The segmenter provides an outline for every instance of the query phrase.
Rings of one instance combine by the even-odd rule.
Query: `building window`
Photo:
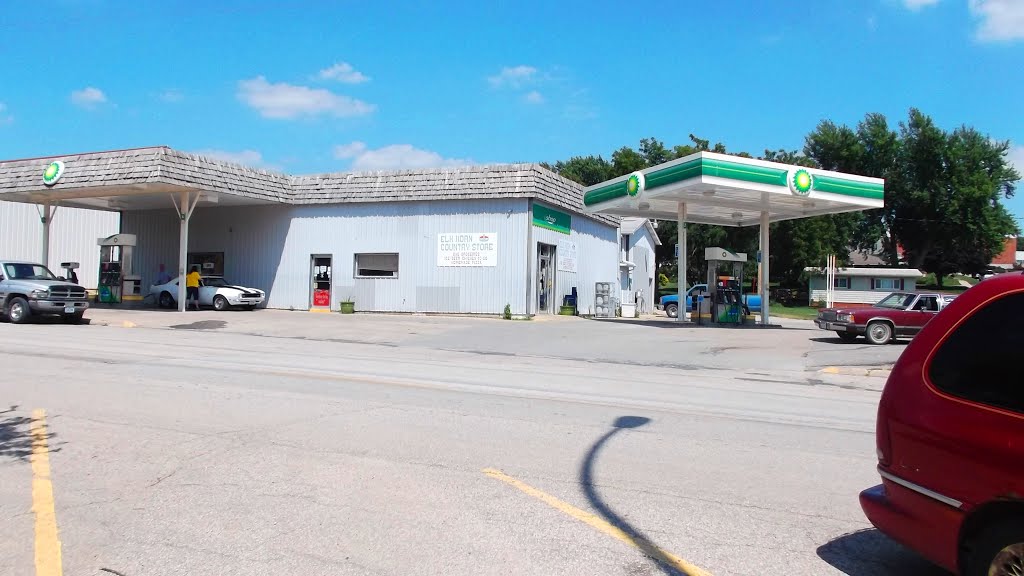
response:
[[[904,290],[904,280],[896,278],[874,278],[872,281],[872,290]]]
[[[850,277],[835,277],[834,288],[839,289],[850,289]]]
[[[1007,370],[1024,347],[1024,325],[1010,319],[1019,318],[1024,302],[1024,295],[1018,293],[999,298],[965,320],[945,341],[936,352],[928,369],[928,376],[933,385],[941,391],[971,401],[1024,414],[1024,385]]]
[[[387,254],[355,254],[355,272],[354,276],[357,278],[397,278],[399,269],[399,256],[396,252]]]
[[[621,260],[629,260],[630,252],[630,235],[625,235],[621,235],[621,244],[620,248],[621,252]]]

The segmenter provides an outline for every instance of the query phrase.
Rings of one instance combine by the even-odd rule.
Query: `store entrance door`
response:
[[[554,269],[556,246],[545,244],[538,244],[538,310],[543,313],[552,313],[556,309],[558,304],[553,301],[555,290],[556,275]]]
[[[332,255],[314,255],[311,255],[311,311],[330,311],[332,299]]]

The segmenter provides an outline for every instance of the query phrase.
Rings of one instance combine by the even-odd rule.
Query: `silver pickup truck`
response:
[[[44,265],[29,262],[0,260],[0,315],[5,316],[14,324],[26,323],[33,315],[44,316],[59,316],[69,323],[79,323],[89,306],[87,291],[82,287],[58,278]]]

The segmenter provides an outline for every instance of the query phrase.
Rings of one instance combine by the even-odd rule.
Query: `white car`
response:
[[[219,311],[226,310],[232,307],[243,307],[253,310],[265,301],[265,292],[257,289],[228,284],[223,277],[215,276],[207,276],[201,278],[199,290],[199,306],[209,306]],[[158,304],[161,308],[174,308],[177,302],[178,290],[178,278],[164,284],[151,286],[150,294],[155,297]]]

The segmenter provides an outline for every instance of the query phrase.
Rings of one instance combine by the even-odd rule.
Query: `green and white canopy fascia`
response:
[[[767,212],[770,222],[876,208],[884,206],[884,180],[707,152],[701,152],[589,187],[584,190],[584,209],[590,213],[677,221],[680,203],[686,203],[686,222],[728,226],[759,225],[762,212]]]

